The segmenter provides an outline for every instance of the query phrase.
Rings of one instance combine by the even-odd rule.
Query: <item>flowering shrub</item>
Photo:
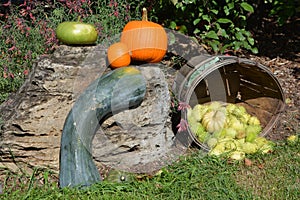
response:
[[[55,29],[60,22],[67,21],[74,21],[78,20],[95,25],[99,34],[98,43],[109,37],[120,33],[125,24],[130,20],[140,18],[141,7],[144,1],[136,1],[112,0],[107,1],[75,0],[59,0],[55,1],[51,0],[40,1],[36,0],[19,0],[15,1],[8,1],[1,4],[0,15],[0,103],[6,99],[9,93],[18,89],[27,75],[32,65],[32,61],[36,59],[39,55],[52,53],[58,45],[58,41],[55,34]]]

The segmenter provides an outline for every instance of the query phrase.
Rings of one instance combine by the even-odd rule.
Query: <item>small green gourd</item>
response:
[[[59,24],[55,30],[57,39],[63,43],[65,44],[72,45],[84,45],[93,44],[96,42],[98,35],[97,31],[94,25],[86,23],[70,21],[66,21]]]

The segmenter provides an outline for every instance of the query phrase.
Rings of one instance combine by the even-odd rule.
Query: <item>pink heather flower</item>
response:
[[[171,105],[171,107],[174,108],[175,106],[175,104],[172,100]]]
[[[11,1],[10,0],[6,3],[1,5],[4,6],[10,6],[11,5]]]
[[[14,75],[15,74],[11,73],[9,75],[10,78],[14,79]]]
[[[114,11],[114,14],[117,18],[119,15],[118,11]]]
[[[11,28],[11,25],[7,24],[9,25],[5,25],[4,28],[6,29]]]
[[[17,23],[18,26],[22,26],[22,19],[20,18],[18,18],[16,19]]]
[[[30,18],[34,21],[32,22],[35,22],[35,18],[32,13],[29,13]]]
[[[6,72],[3,72],[3,78],[5,78],[5,80],[8,76]]]
[[[30,59],[32,59],[32,54],[31,50],[29,50],[24,57],[25,60]]]
[[[113,7],[113,1],[110,1],[109,6],[109,7]]]
[[[178,132],[182,132],[187,130],[188,124],[186,120],[182,119],[181,118],[180,122],[176,127],[178,130]]]
[[[22,9],[20,12],[22,16],[28,15],[27,14],[27,13],[26,9]]]
[[[27,2],[28,1],[24,1],[24,3],[19,6],[26,6]]]
[[[186,108],[190,108],[190,105],[185,102],[179,102],[178,109],[178,111],[188,109]]]
[[[8,51],[12,51],[16,49],[16,46],[12,46],[12,47],[8,49]]]
[[[29,70],[24,70],[23,73],[26,77],[27,74],[28,76]]]

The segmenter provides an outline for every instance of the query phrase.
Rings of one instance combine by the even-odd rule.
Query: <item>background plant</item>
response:
[[[39,56],[45,54],[49,54],[54,51],[58,44],[55,34],[55,29],[60,22],[67,21],[75,21],[79,19],[83,22],[94,24],[99,32],[99,36],[98,43],[114,35],[119,34],[126,23],[131,20],[140,18],[141,5],[145,2],[117,0],[98,1],[84,0],[56,0],[39,1],[37,0],[26,0],[22,1],[8,1],[0,6],[0,98],[0,103],[6,99],[10,92],[16,91],[20,87],[31,68],[34,60]],[[15,4],[9,3],[14,2]]]
[[[278,24],[281,26],[287,22],[287,20],[288,20],[293,17],[300,13],[300,2],[295,0],[268,0],[263,2],[266,4],[269,4],[271,8],[270,13],[271,16],[275,16],[277,19]]]
[[[254,15],[252,23],[260,24],[263,17],[266,17],[266,13],[277,18],[279,26],[283,24],[289,19],[299,14],[300,8],[299,1],[295,0],[263,0],[259,1],[251,0],[227,0],[223,1],[211,0],[158,0],[154,1],[148,0],[143,0],[139,1],[135,0],[98,0],[94,1],[88,0],[47,0],[43,1],[33,0],[17,0],[13,1],[1,1],[0,10],[0,104],[6,99],[9,93],[17,90],[23,82],[31,68],[33,61],[39,56],[43,54],[49,54],[53,52],[57,46],[58,42],[55,36],[55,28],[60,22],[70,20],[78,20],[79,16],[81,21],[94,24],[99,32],[99,38],[97,44],[111,36],[119,34],[126,23],[131,20],[140,19],[142,7],[148,8],[150,20],[160,23],[167,28],[173,29],[194,37],[201,43],[209,47],[216,53],[223,53],[229,51],[237,51],[244,49],[257,53],[255,41],[251,32],[247,29],[248,25],[248,19]]]
[[[254,7],[244,0],[234,0],[218,1],[214,0],[210,1],[204,0],[172,0],[170,1],[160,1],[161,4],[155,7],[155,12],[159,13],[158,17],[163,20],[162,22],[168,27],[196,37],[200,42],[206,44],[212,48],[214,52],[225,52],[225,50],[230,49],[237,51],[241,48],[249,50],[257,54],[257,48],[255,48],[255,42],[250,32],[246,30],[246,20],[249,15],[254,12]]]

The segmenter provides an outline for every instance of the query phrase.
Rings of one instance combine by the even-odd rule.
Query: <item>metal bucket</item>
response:
[[[203,104],[215,101],[220,101],[226,103],[242,104],[246,109],[249,114],[256,116],[260,120],[263,130],[259,136],[265,136],[272,131],[276,124],[280,115],[284,109],[284,95],[278,79],[272,73],[268,68],[254,61],[248,59],[240,58],[233,56],[220,56],[202,55],[193,58],[184,65],[179,71],[174,80],[173,91],[176,97],[177,101],[186,103],[192,107],[197,104]],[[188,135],[196,145],[206,150],[209,150],[208,146],[198,141],[194,135],[187,126]],[[180,117],[187,120],[187,113],[183,110]]]

